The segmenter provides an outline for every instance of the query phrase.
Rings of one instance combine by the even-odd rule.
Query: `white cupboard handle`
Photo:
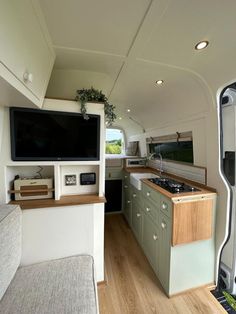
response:
[[[133,197],[133,198],[137,198],[135,197],[137,196],[134,192]]]
[[[158,238],[156,234],[153,235],[153,240],[155,240],[155,242]]]
[[[162,209],[166,210],[168,207],[167,203],[163,202],[162,205]]]
[[[129,187],[126,185],[124,185],[124,188],[127,189]]]
[[[125,175],[124,178],[127,179],[127,175]]]
[[[26,71],[23,75],[23,78],[25,82],[31,82],[32,84],[33,78],[33,74]]]
[[[164,222],[161,223],[161,228],[164,229],[166,228],[166,223]]]
[[[145,194],[149,197],[150,196],[150,192],[148,192]]]
[[[126,202],[129,204],[132,202],[129,200]]]
[[[150,210],[150,208],[148,207],[146,207],[146,211],[149,212]]]
[[[137,218],[138,218],[142,215],[140,213],[137,213]]]

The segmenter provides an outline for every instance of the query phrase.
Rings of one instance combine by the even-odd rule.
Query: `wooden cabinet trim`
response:
[[[60,200],[50,199],[46,199],[30,200],[12,201],[8,203],[10,204],[16,204],[20,206],[23,210],[39,208],[53,207],[68,206],[78,205],[89,204],[101,203],[105,203],[106,201],[105,197],[100,197],[97,195],[68,195],[66,196],[62,196]]]
[[[204,240],[208,239],[212,237],[212,219],[213,199],[206,199],[193,202],[186,202],[175,204],[173,206],[172,235],[172,246],[180,244],[184,244],[200,240]]]

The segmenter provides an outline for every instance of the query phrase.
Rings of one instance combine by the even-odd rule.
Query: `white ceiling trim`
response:
[[[125,55],[121,55],[107,52],[92,50],[77,48],[63,46],[53,45],[54,50],[55,49],[75,52],[79,52],[95,54],[99,55],[110,56],[124,59],[124,58],[128,57]]]

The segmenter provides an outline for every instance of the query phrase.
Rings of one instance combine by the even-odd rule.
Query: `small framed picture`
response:
[[[72,175],[65,175],[65,185],[68,186],[73,186],[77,184],[76,175],[74,174]]]

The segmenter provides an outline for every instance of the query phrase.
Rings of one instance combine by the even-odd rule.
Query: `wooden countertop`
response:
[[[175,194],[171,193],[157,185],[153,183],[146,179],[142,179],[142,181],[153,189],[159,192],[169,198],[173,200],[183,198],[190,198],[204,196],[208,195],[208,196],[212,195],[212,196],[216,194],[215,192],[210,191],[206,189],[201,188],[195,185],[194,186],[198,188],[200,191],[191,192],[179,193]]]
[[[92,195],[72,195],[62,196],[60,200],[50,199],[27,200],[22,200],[12,201],[8,203],[11,204],[15,204],[20,206],[23,210],[39,208],[54,207],[66,206],[81,205],[86,204],[105,203],[107,199],[103,196],[104,197],[98,197],[100,196],[94,194]]]
[[[216,193],[216,189],[212,188],[213,187],[206,186],[200,183],[193,181],[177,176],[167,173],[163,172],[162,175],[164,177],[168,177],[175,180],[180,181],[195,187],[199,189],[200,191],[195,192],[191,192],[174,194],[169,192],[146,179],[142,179],[143,182],[155,190],[156,190],[164,195],[169,198],[173,200],[177,198],[184,197],[198,196],[205,195],[215,195]],[[152,168],[146,167],[131,167],[123,169],[129,173],[153,173],[159,176],[160,176],[160,174],[158,170]]]

